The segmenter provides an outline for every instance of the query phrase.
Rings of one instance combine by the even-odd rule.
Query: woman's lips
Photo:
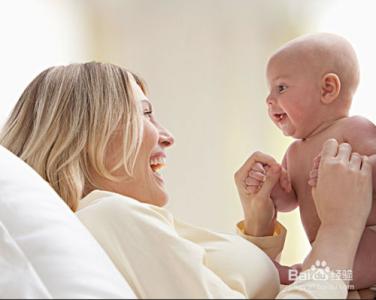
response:
[[[166,166],[166,159],[157,159],[159,160],[154,160],[150,161],[150,166],[153,172],[157,172],[158,171]]]
[[[164,182],[162,175],[158,172],[158,171],[166,166],[166,156],[163,152],[159,152],[152,155],[151,154],[150,163],[150,167],[153,173],[153,174],[157,180],[159,182],[163,184]]]

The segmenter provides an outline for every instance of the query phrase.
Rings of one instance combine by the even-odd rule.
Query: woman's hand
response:
[[[316,178],[313,182],[316,187],[313,187],[312,192],[318,215],[321,221],[321,225],[315,240],[312,246],[312,250],[303,263],[303,270],[309,269],[318,260],[327,263],[331,270],[351,270],[360,239],[364,230],[367,219],[371,210],[372,198],[372,187],[371,168],[367,157],[352,152],[351,146],[346,143],[338,144],[337,140],[331,139],[325,142],[321,153],[318,165],[317,175],[313,174],[312,178]]]
[[[266,236],[274,234],[274,229],[276,217],[276,212],[274,204],[270,196],[272,190],[274,186],[279,180],[281,172],[281,167],[272,157],[260,152],[255,152],[250,157],[236,173],[234,177],[243,208],[245,220],[244,225],[245,233],[254,236]]]
[[[371,209],[372,201],[372,186],[371,167],[366,156],[363,157],[356,153],[352,153],[352,149],[350,145],[346,143],[338,144],[336,140],[330,139],[324,145],[320,157],[314,164],[319,164],[316,181],[318,185],[312,189],[312,192],[318,215],[321,221],[322,225],[348,226],[351,219],[351,227],[357,226],[362,232]]]

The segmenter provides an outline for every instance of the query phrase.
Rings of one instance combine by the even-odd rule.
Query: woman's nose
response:
[[[164,147],[169,147],[173,145],[174,143],[174,138],[170,132],[165,128],[164,127],[160,127],[159,134],[159,144]]]

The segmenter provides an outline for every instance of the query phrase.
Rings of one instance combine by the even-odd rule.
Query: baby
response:
[[[275,204],[277,211],[288,212],[299,206],[302,222],[310,242],[314,242],[320,223],[312,197],[311,190],[317,174],[317,169],[312,171],[314,158],[320,153],[323,143],[330,138],[335,138],[339,143],[346,142],[352,146],[353,151],[363,155],[369,155],[376,154],[376,126],[368,120],[360,116],[348,117],[353,96],[357,88],[359,79],[359,68],[356,55],[351,45],[343,38],[333,34],[321,33],[301,37],[290,41],[272,55],[267,64],[267,76],[270,92],[266,100],[269,115],[272,120],[285,135],[297,139],[289,147],[282,160],[282,172],[279,182],[273,189],[271,196]],[[355,289],[367,288],[376,283],[376,232],[369,227],[376,224],[376,207],[374,204],[359,246],[354,265],[353,282]],[[250,171],[252,189],[255,193],[262,185],[268,166],[256,163]],[[376,187],[376,176],[373,175],[374,187]],[[350,227],[352,220],[347,220]]]

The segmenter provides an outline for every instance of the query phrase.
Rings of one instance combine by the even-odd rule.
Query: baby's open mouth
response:
[[[280,121],[284,120],[287,116],[287,114],[285,113],[276,113],[274,114],[273,115],[274,119],[279,122]]]

